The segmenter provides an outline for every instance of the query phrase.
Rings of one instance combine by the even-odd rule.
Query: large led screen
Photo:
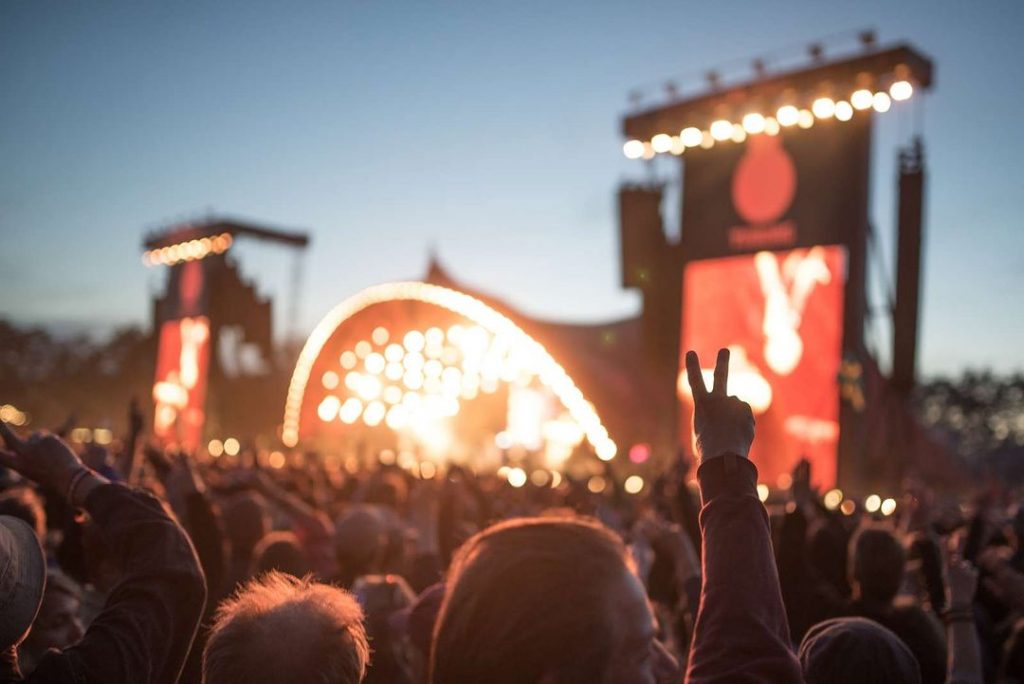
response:
[[[207,383],[210,343],[210,326],[207,317],[197,316],[164,322],[161,326],[153,394],[155,404],[154,419],[154,435],[165,444],[176,444],[188,450],[196,449],[200,443],[205,416],[204,408]]]
[[[729,391],[751,404],[757,423],[757,435],[751,456],[763,481],[773,485],[803,457],[811,461],[814,484],[827,487],[835,484],[839,426],[838,376],[842,350],[845,249],[838,246],[814,247],[695,261],[685,266],[681,354],[691,348],[698,353],[709,388],[717,350],[727,346],[731,351]],[[692,398],[681,358],[678,387],[681,400],[683,437],[692,446]]]

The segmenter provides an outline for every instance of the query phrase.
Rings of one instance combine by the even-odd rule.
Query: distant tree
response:
[[[0,319],[0,403],[10,403],[31,416],[30,428],[47,428],[61,424],[71,415],[75,416],[76,424],[91,427],[108,427],[119,432],[124,429],[128,402],[134,396],[144,400],[148,398],[153,375],[154,341],[136,327],[117,330],[107,341],[95,342],[84,336],[62,340],[41,329],[22,329]]]
[[[1024,375],[1018,374],[1001,378],[988,372],[969,372],[954,380],[942,378],[923,383],[916,392],[915,405],[924,424],[941,435],[963,459],[980,473],[986,472],[1013,482],[1024,482]]]

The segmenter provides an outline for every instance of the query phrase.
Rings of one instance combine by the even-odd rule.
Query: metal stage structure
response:
[[[143,262],[148,266],[168,266],[166,293],[153,300],[153,329],[159,338],[153,391],[154,411],[153,433],[160,441],[193,451],[205,444],[205,434],[253,434],[274,421],[274,412],[265,397],[281,393],[275,359],[272,329],[272,301],[258,293],[255,283],[244,278],[229,251],[240,240],[260,240],[302,252],[309,246],[309,236],[305,233],[281,231],[229,220],[211,220],[175,225],[144,237]],[[297,302],[298,292],[292,292],[292,302]],[[300,265],[296,262],[295,282]]]
[[[816,484],[862,492],[894,489],[903,474],[921,467],[923,434],[909,414],[908,397],[914,385],[924,196],[923,144],[918,137],[909,151],[900,151],[898,246],[891,381],[882,377],[865,343],[870,226],[869,215],[872,133],[876,118],[929,90],[933,83],[932,61],[908,44],[879,49],[872,34],[863,34],[856,52],[827,61],[820,46],[812,46],[806,66],[773,74],[755,60],[754,78],[726,88],[713,73],[704,91],[680,100],[671,89],[671,100],[623,117],[624,153],[630,160],[679,159],[682,206],[679,240],[669,240],[663,227],[664,181],[623,185],[619,193],[623,286],[642,292],[648,374],[667,379],[659,385],[657,406],[678,416],[678,433],[660,437],[662,453],[675,444],[691,449],[692,404],[681,358],[687,349],[696,349],[705,364],[712,364],[719,346],[732,349],[731,390],[752,405],[759,424],[754,456],[764,482],[784,481],[799,458],[811,460]]]
[[[683,455],[692,463],[691,400],[681,358],[691,348],[709,365],[719,347],[731,348],[730,389],[752,405],[759,425],[754,457],[764,485],[783,486],[799,459],[809,459],[816,485],[842,488],[856,496],[895,492],[901,476],[915,472],[935,481],[953,473],[943,450],[931,442],[910,414],[908,397],[914,385],[919,311],[925,168],[921,139],[900,152],[896,300],[888,303],[894,329],[891,378],[883,377],[864,340],[870,239],[869,196],[873,128],[876,118],[927,91],[933,84],[932,62],[907,44],[880,50],[867,34],[855,52],[829,61],[817,47],[804,67],[773,73],[756,62],[755,78],[725,88],[716,76],[703,92],[681,100],[673,88],[669,100],[623,117],[624,154],[638,162],[677,159],[681,205],[679,237],[668,237],[664,219],[665,181],[630,183],[618,189],[622,285],[642,293],[642,312],[633,318],[582,325],[532,319],[497,298],[457,281],[434,259],[423,280],[378,284],[339,301],[311,332],[290,375],[228,373],[222,360],[225,330],[234,329],[267,360],[271,355],[270,306],[226,255],[237,239],[263,239],[302,251],[309,236],[223,221],[175,227],[145,239],[145,263],[170,266],[166,293],[154,302],[154,324],[161,337],[154,396],[156,434],[193,448],[253,424],[278,448],[270,465],[283,468],[288,450],[312,449],[353,462],[382,454],[423,474],[449,462],[504,470],[513,486],[558,482],[563,475],[589,478],[596,492],[610,479],[634,495]],[[266,397],[285,397],[283,414],[276,403],[266,413]],[[226,442],[209,442],[228,454]]]

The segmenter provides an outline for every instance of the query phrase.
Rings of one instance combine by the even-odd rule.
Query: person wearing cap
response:
[[[119,484],[114,484],[84,465],[65,443],[53,435],[35,435],[24,441],[0,421],[0,433],[7,448],[0,449],[0,464],[49,490],[61,493],[73,507],[85,510],[104,538],[122,574],[101,611],[79,642],[61,651],[51,650],[41,657],[34,672],[23,678],[16,649],[30,631],[44,594],[46,570],[38,539],[30,527],[20,520],[0,515],[0,682],[93,682],[116,683],[175,682],[191,646],[206,598],[206,585],[196,554],[185,532],[151,495]]]

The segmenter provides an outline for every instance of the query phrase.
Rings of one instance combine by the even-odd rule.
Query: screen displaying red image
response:
[[[692,447],[692,400],[682,357],[690,349],[697,351],[709,389],[717,350],[727,346],[731,350],[729,392],[751,404],[757,424],[756,437],[751,454],[762,482],[775,486],[780,475],[788,474],[801,457],[811,461],[813,483],[822,487],[835,486],[839,428],[838,374],[841,359],[845,250],[835,245],[808,248],[696,261],[685,266],[679,385],[682,410],[682,438]]]
[[[155,404],[154,417],[154,435],[165,444],[176,444],[186,449],[196,449],[200,443],[205,416],[204,410],[209,359],[210,337],[209,321],[206,317],[199,316],[167,321],[161,326],[153,394]]]

